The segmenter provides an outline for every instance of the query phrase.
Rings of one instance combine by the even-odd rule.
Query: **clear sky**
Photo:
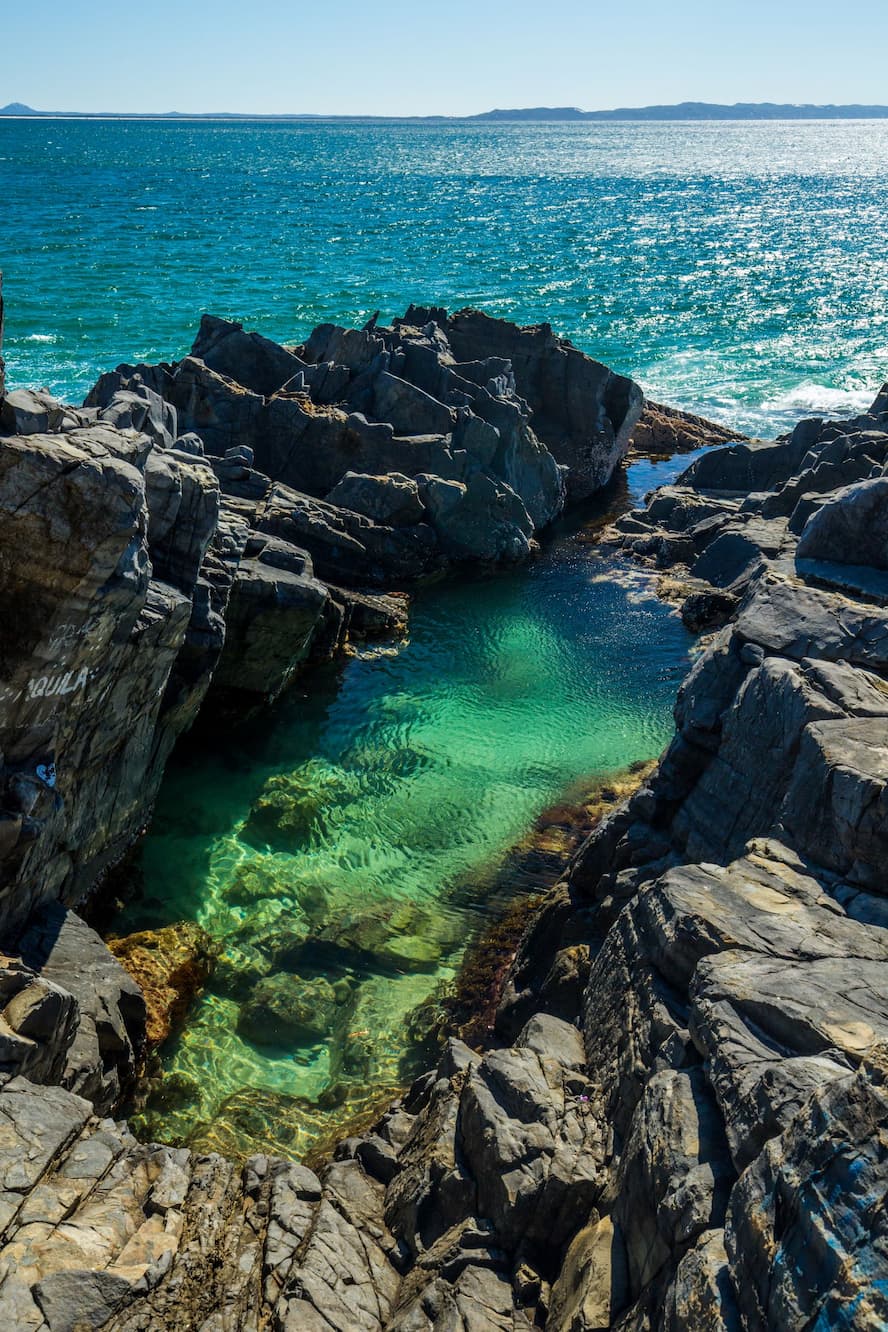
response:
[[[17,100],[43,110],[306,112],[341,114],[467,114],[498,107],[573,105],[588,109],[688,100],[888,103],[888,0],[545,0],[214,0],[152,0],[136,12],[111,0],[5,0],[0,28],[3,50],[0,105]]]

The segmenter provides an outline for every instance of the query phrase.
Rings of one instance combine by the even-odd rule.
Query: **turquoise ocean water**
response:
[[[42,384],[77,400],[101,371],[122,361],[170,359],[187,351],[203,309],[238,318],[279,339],[300,339],[319,320],[363,321],[378,308],[388,317],[415,301],[479,306],[524,322],[546,319],[586,350],[639,379],[652,394],[753,433],[773,434],[811,411],[845,416],[867,405],[888,373],[888,220],[883,199],[888,137],[886,122],[655,125],[183,124],[0,121],[0,261],[5,277],[8,376],[14,385]],[[292,693],[268,714],[174,758],[142,853],[143,891],[115,924],[119,931],[198,919],[223,948],[223,965],[180,1038],[163,1055],[168,1077],[151,1109],[150,1132],[236,1151],[271,1145],[300,1155],[403,1076],[412,1012],[452,978],[466,941],[485,917],[484,883],[539,812],[587,779],[656,755],[671,734],[671,704],[690,644],[677,617],[563,528],[531,567],[487,577],[469,574],[419,592],[413,605],[409,643],[396,654],[364,654]],[[263,975],[293,1020],[313,1029],[273,1041],[241,1012]],[[251,810],[268,795],[283,799],[288,831],[264,841]],[[634,495],[676,474],[675,463],[632,468]],[[331,923],[346,927],[334,949],[316,937]]]
[[[888,364],[888,211],[884,207],[888,122],[528,125],[373,123],[243,124],[0,120],[0,262],[6,274],[9,377],[18,384],[42,383],[76,398],[100,372],[122,360],[172,358],[189,348],[201,310],[237,317],[279,338],[300,338],[319,320],[363,321],[377,308],[393,316],[413,300],[457,306],[470,302],[522,321],[547,320],[592,354],[639,379],[653,394],[712,415],[751,433],[768,433],[810,410],[854,411],[877,389]]]

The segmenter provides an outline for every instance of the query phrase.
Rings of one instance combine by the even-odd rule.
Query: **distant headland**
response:
[[[0,117],[37,118],[181,120],[264,121],[273,122],[304,121],[371,121],[474,122],[683,121],[865,119],[888,119],[888,105],[861,105],[754,103],[720,104],[697,102],[585,111],[575,107],[544,107],[496,109],[469,116],[428,115],[424,116],[339,115],[314,113],[258,114],[223,112],[188,113],[173,111],[162,113],[41,111],[19,102],[14,102],[0,108]]]

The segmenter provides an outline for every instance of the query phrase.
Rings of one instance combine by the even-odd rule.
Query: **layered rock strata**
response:
[[[8,1325],[45,1332],[74,1328],[414,1332],[472,1329],[629,1330],[879,1328],[888,1325],[886,1199],[888,1188],[888,887],[888,593],[884,587],[888,392],[861,421],[805,423],[776,444],[739,443],[705,456],[668,492],[619,524],[618,542],[665,573],[673,563],[724,626],[706,644],[676,701],[676,736],[643,788],[592,832],[523,939],[496,1013],[501,1045],[481,1055],[457,1041],[368,1134],[346,1141],[319,1176],[296,1164],[259,1156],[238,1167],[218,1157],[138,1143],[107,1115],[136,1055],[140,997],[95,937],[36,885],[63,892],[73,855],[62,776],[9,768],[6,780],[18,800],[5,835],[13,865],[31,866],[12,886],[42,911],[3,970],[0,1028],[0,1312]],[[153,521],[146,494],[145,436],[96,423],[13,442],[16,530],[49,552],[20,602],[24,644],[41,651],[61,589],[116,662],[138,651],[139,634],[155,633],[143,670],[172,637],[172,609],[139,619],[168,594],[185,642],[197,595],[181,590],[188,568],[199,577],[218,526],[198,561],[177,522]],[[217,495],[218,470],[184,449],[166,450],[154,493],[180,493],[190,531]],[[228,536],[239,556],[216,547],[216,614],[225,567],[237,569],[255,531],[285,544],[289,527],[258,528],[251,508],[268,489],[233,506]],[[28,706],[66,693],[22,689],[12,717],[25,734],[48,735],[64,723]],[[100,662],[77,646],[57,674],[68,683]],[[78,565],[76,538],[90,527],[96,537],[97,567]],[[180,720],[203,677],[194,673],[175,684]],[[208,633],[191,641],[191,667],[222,646]],[[110,497],[102,511],[75,504],[99,480]],[[151,602],[152,540],[168,579]],[[271,542],[269,569],[291,571],[292,554]],[[108,606],[118,608],[127,634],[102,633]],[[414,513],[413,492],[399,481],[396,512]],[[102,768],[84,749],[84,772]]]

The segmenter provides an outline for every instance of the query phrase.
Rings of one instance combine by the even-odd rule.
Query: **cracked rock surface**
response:
[[[114,845],[132,836],[176,734],[194,717],[217,667],[230,682],[241,659],[255,695],[273,696],[312,651],[331,651],[346,631],[395,617],[397,601],[347,588],[349,564],[378,539],[369,569],[414,568],[466,530],[468,474],[435,474],[448,491],[430,501],[429,458],[499,458],[471,474],[518,497],[534,528],[563,481],[562,461],[583,486],[623,428],[583,434],[582,398],[598,375],[546,329],[516,330],[473,312],[413,311],[391,330],[319,328],[303,348],[285,349],[221,321],[208,321],[187,361],[105,377],[86,412],[117,414],[0,439],[0,574],[17,629],[3,644],[3,767],[0,1010],[0,1322],[30,1332],[163,1332],[487,1332],[593,1332],[760,1332],[833,1327],[869,1332],[888,1326],[888,880],[888,599],[883,584],[883,470],[888,462],[888,392],[854,423],[805,422],[776,443],[733,442],[700,458],[678,482],[619,523],[615,538],[632,557],[688,580],[718,622],[677,695],[675,736],[651,777],[594,830],[522,939],[497,1013],[498,1044],[482,1053],[451,1039],[438,1062],[368,1132],[344,1141],[321,1171],[263,1156],[240,1163],[137,1141],[111,1116],[139,1057],[145,1018],[139,991],[70,907]],[[347,440],[352,459],[335,479],[292,471],[344,462],[335,445],[303,455],[297,440]],[[613,427],[632,390],[609,378],[599,401]],[[421,467],[405,464],[406,425]],[[378,472],[352,463],[375,448]],[[516,525],[510,499],[497,532]],[[162,446],[150,431],[183,431]]]

